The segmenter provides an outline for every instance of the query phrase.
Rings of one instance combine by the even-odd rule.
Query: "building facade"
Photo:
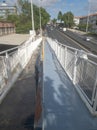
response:
[[[91,14],[87,16],[80,17],[80,24],[89,24],[87,25],[91,27],[89,28],[88,31],[97,33],[97,13],[93,13],[95,14]]]
[[[6,15],[17,14],[17,10],[16,6],[10,6],[5,3],[5,2],[4,0],[2,4],[1,2],[0,9],[0,17],[2,18],[6,18],[8,16]]]
[[[74,22],[76,26],[78,26],[80,21],[80,17],[74,17]]]
[[[10,34],[15,33],[15,24],[10,22],[0,22],[0,36]]]

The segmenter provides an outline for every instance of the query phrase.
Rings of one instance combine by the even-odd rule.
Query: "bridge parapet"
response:
[[[7,51],[0,52],[0,104],[12,86],[13,84],[16,80],[19,75],[25,67],[29,61],[32,55],[35,50],[40,44],[42,40],[42,38],[41,37],[36,39],[35,37],[31,36],[28,41],[27,41],[21,45],[17,47],[11,49],[5,50]]]
[[[66,72],[69,77],[73,83],[77,91],[84,102],[89,110],[93,115],[97,115],[97,63],[89,59],[93,58],[97,59],[97,56],[90,53],[88,53],[84,51],[73,48],[69,46],[66,46],[62,44],[55,40],[53,40],[49,38],[47,38],[47,40],[52,49],[61,65]]]

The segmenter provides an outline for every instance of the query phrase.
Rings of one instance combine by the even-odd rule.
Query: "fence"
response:
[[[66,72],[69,77],[73,83],[80,96],[90,111],[93,115],[97,115],[97,63],[93,62],[96,59],[97,62],[97,56],[88,53],[81,50],[80,50],[67,46],[64,45],[55,40],[53,40],[49,38],[47,38],[47,40],[56,56],[63,68]],[[90,60],[91,59],[93,60]]]
[[[30,37],[28,41],[27,41],[23,44],[21,46],[10,49],[6,51],[0,52],[0,101],[1,103],[3,99],[6,95],[8,91],[13,84],[14,83],[21,72],[27,64],[29,61],[33,53],[33,52],[38,46],[41,43],[42,39],[43,38],[39,38],[35,40],[34,38]]]

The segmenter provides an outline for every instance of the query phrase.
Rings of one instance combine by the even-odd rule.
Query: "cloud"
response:
[[[61,0],[32,0],[34,4],[39,5],[37,6],[41,5],[43,7],[47,7],[51,6],[57,2]],[[7,3],[11,5],[15,5],[13,4],[17,3],[17,0],[6,0],[6,4]],[[28,1],[30,2],[31,0]]]
[[[34,3],[38,5],[41,5],[43,7],[49,7],[58,2],[60,0],[36,0],[38,1],[34,0],[33,0],[33,4]]]
[[[96,12],[97,10],[97,0],[88,0],[90,8],[91,13],[92,12]]]

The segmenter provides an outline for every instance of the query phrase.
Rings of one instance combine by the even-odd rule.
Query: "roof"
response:
[[[16,6],[0,6],[0,9],[16,9]]]
[[[86,16],[80,16],[80,18],[87,18],[89,16],[97,16],[97,11],[96,13],[90,14]]]

